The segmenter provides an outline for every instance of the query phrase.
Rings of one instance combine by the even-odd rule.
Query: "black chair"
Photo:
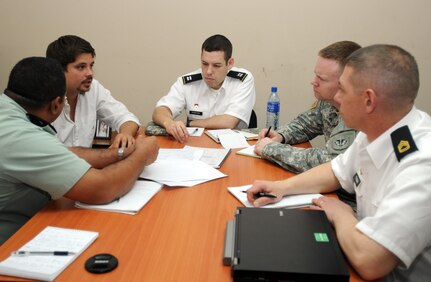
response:
[[[257,128],[257,116],[254,110],[252,109],[251,115],[248,128]]]

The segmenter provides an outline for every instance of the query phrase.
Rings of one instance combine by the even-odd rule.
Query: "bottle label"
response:
[[[278,113],[280,109],[280,103],[278,102],[268,102],[267,105],[267,112],[276,113]]]

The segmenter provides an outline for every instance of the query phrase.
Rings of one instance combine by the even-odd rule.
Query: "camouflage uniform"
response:
[[[317,101],[311,109],[301,114],[288,124],[280,128],[276,131],[281,134],[284,139],[283,143],[274,142],[266,145],[263,150],[262,155],[264,158],[276,163],[285,169],[297,173],[303,172],[314,167],[332,160],[339,154],[344,152],[353,142],[356,136],[356,131],[345,126],[344,122],[339,114],[337,109],[328,102],[321,101]],[[306,142],[320,135],[324,135],[326,143],[325,148],[297,148],[290,145]],[[335,192],[341,200],[350,205],[356,212],[356,199],[355,194],[350,194],[343,189],[339,189]]]
[[[279,128],[277,132],[283,136],[284,140],[284,144],[276,142],[266,145],[263,150],[262,155],[264,158],[276,163],[286,169],[293,172],[298,173],[305,171],[320,164],[325,163],[331,160],[339,154],[345,151],[352,143],[356,135],[356,131],[346,127],[337,109],[328,102],[318,101],[311,109],[301,114],[288,124]],[[320,135],[324,135],[326,143],[325,148],[299,148],[288,145],[298,144],[311,140]]]
[[[158,125],[153,122],[149,122],[146,126],[145,130],[145,134],[148,136],[168,136],[171,134],[167,133],[166,129]]]

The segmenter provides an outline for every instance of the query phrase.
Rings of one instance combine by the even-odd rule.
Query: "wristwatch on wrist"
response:
[[[121,159],[124,155],[124,148],[119,148],[118,151],[118,158],[120,158]]]

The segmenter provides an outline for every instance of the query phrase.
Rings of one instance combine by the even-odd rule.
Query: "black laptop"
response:
[[[231,264],[234,281],[349,281],[349,273],[348,268],[335,236],[335,232],[323,211],[263,208],[238,208],[233,222],[229,228],[234,234],[227,234],[226,242],[232,241],[232,246],[226,246],[225,255],[231,251],[233,259],[223,261]],[[228,236],[232,236],[230,241]]]

